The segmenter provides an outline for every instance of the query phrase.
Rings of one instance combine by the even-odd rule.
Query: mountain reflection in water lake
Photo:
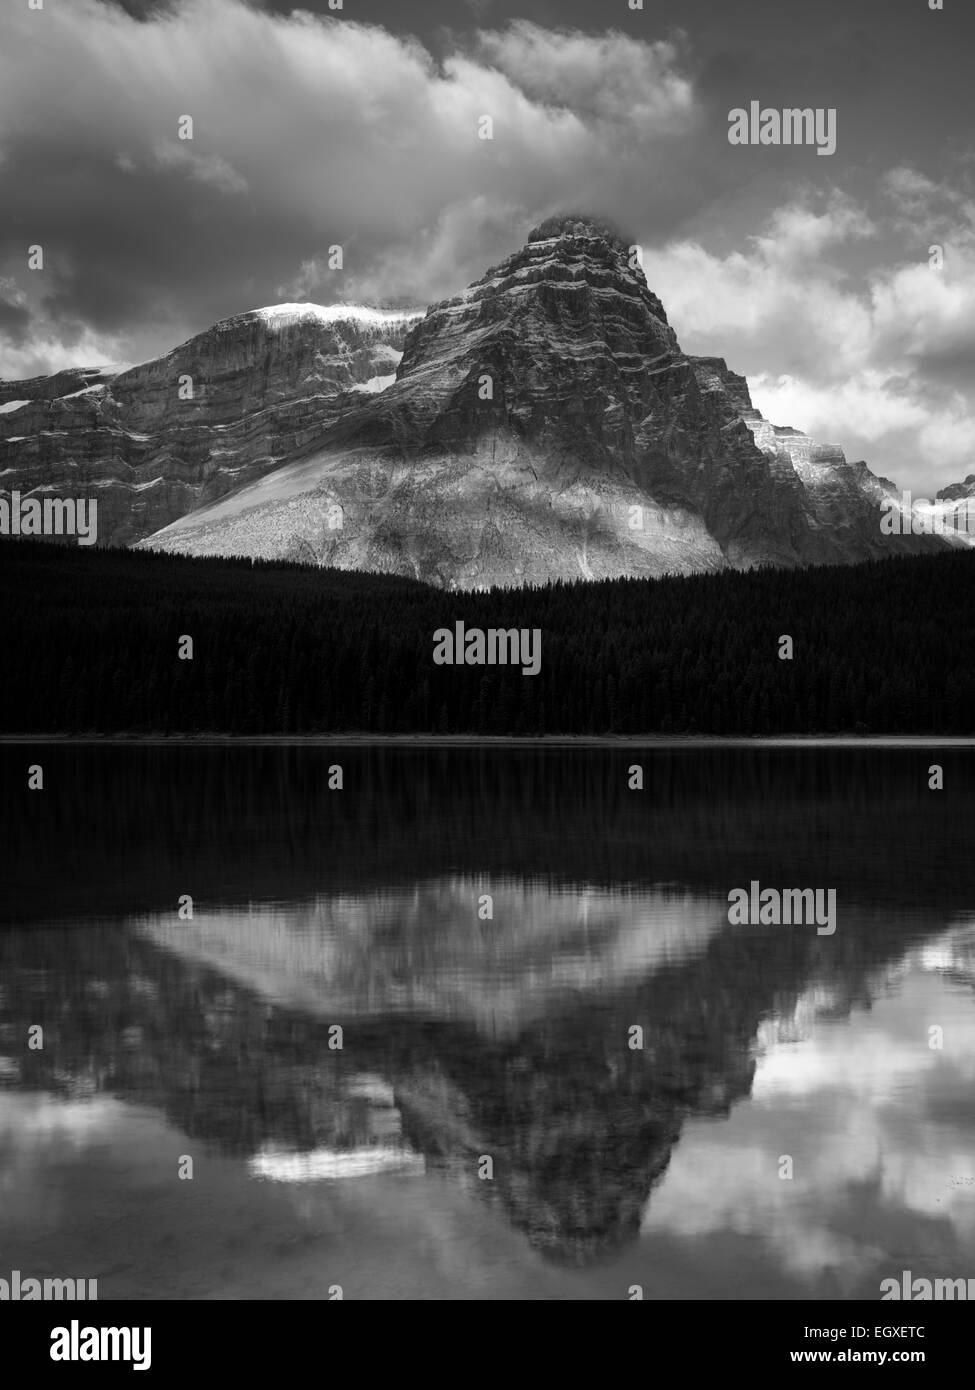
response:
[[[0,1274],[97,1278],[99,1298],[325,1298],[339,1285],[345,1298],[625,1298],[634,1284],[649,1298],[877,1298],[885,1276],[975,1276],[975,875],[969,847],[975,802],[975,754],[962,750],[895,749],[358,747],[61,747],[44,749],[45,791],[20,793],[36,750],[1,749],[5,862],[0,891]],[[836,889],[837,928],[728,925],[728,892],[749,883]],[[930,762],[945,764],[945,791],[928,791]],[[631,763],[645,765],[646,789],[627,789]],[[343,764],[344,789],[328,791],[328,766]],[[28,1028],[41,1024],[44,1049],[28,1049]],[[192,920],[177,915],[181,896],[193,897]]]

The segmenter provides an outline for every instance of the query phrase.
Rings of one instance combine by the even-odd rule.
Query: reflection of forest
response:
[[[0,840],[5,850],[0,892],[0,922],[169,910],[182,892],[215,904],[310,897],[319,892],[371,888],[453,873],[497,874],[599,884],[676,882],[722,895],[743,881],[834,886],[842,903],[852,892],[875,905],[971,907],[970,818],[975,801],[975,755],[964,750],[816,749],[649,750],[528,748],[211,747],[0,747]],[[26,767],[39,759],[45,768],[46,791],[27,793]],[[933,760],[946,765],[946,791],[928,791],[927,768]],[[645,791],[627,790],[627,767],[637,761],[646,767]],[[345,790],[329,792],[327,768],[336,761],[345,767]]]
[[[962,848],[971,806],[926,790],[926,757],[913,754],[676,754],[654,759],[643,797],[624,790],[629,754],[353,753],[347,760],[347,793],[328,794],[323,773],[334,752],[131,750],[107,760],[104,781],[84,752],[62,752],[50,762],[48,790],[16,815],[7,791],[2,830],[13,849],[14,894],[5,914],[48,922],[0,929],[0,1050],[15,1063],[6,1084],[58,1094],[104,1092],[161,1108],[186,1133],[242,1157],[266,1145],[347,1150],[385,1141],[365,1074],[391,1085],[407,1142],[503,1206],[513,1224],[553,1258],[583,1262],[635,1235],[648,1191],[666,1166],[687,1115],[725,1112],[752,1085],[752,1044],[764,1018],[791,1013],[801,992],[820,986],[840,1013],[868,997],[870,976],[902,955],[922,925],[933,935],[973,899]],[[479,874],[543,873],[559,883],[681,882],[710,895],[748,879],[836,886],[841,922],[834,938],[777,928],[717,931],[690,956],[657,963],[612,986],[558,997],[504,1036],[490,1035],[457,1012],[358,1013],[348,1018],[274,1003],[222,971],[160,947],[114,917],[194,890],[197,901],[299,896],[427,879],[448,863]],[[56,924],[70,905],[103,915],[100,925]],[[494,1183],[475,1181],[479,1154],[493,1155]],[[45,1025],[44,1051],[26,1050],[27,1027]],[[646,1030],[643,1051],[627,1048],[628,1027],[637,1022]],[[328,1048],[328,1024],[345,1026],[344,1051]],[[383,917],[386,946],[396,947],[397,923]],[[231,797],[228,756],[241,760]],[[30,865],[26,843],[44,846]],[[138,765],[158,758],[152,777]]]

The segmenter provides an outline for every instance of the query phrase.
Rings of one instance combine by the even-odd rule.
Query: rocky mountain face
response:
[[[359,307],[296,304],[249,312],[222,321],[165,356],[124,371],[68,370],[48,378],[0,383],[0,477],[3,490],[98,498],[99,543],[123,544],[140,539],[195,508],[261,476],[309,444],[361,394],[379,390],[393,379],[407,329],[417,316]]]
[[[975,546],[975,474],[970,474],[962,482],[950,485],[938,492],[931,510],[937,517],[939,525],[944,533],[954,538],[954,544]]]
[[[774,564],[842,563],[891,552],[944,545],[940,538],[882,535],[879,504],[893,487],[835,449],[768,423],[752,405],[746,383],[721,360],[684,355],[662,305],[616,234],[595,221],[556,218],[534,231],[525,246],[456,297],[433,306],[409,332],[394,384],[345,411],[281,468],[176,522],[144,543],[151,547],[192,554],[242,554],[407,574],[445,587],[473,587]]]
[[[6,487],[99,496],[99,539],[191,554],[248,555],[407,575],[452,589],[776,564],[842,563],[894,552],[944,547],[942,536],[883,534],[879,509],[894,485],[797,431],[772,425],[752,405],[746,381],[721,360],[683,354],[663,307],[616,232],[593,220],[561,216],[535,229],[527,244],[456,297],[433,306],[420,318],[339,306],[285,305],[228,319],[164,357],[121,374],[65,373],[46,382],[8,384],[0,413],[0,466]],[[193,379],[193,398],[179,394],[186,377]]]
[[[970,474],[961,482],[949,486],[940,490],[937,494],[937,500],[947,502],[964,501],[975,496],[975,474]]]
[[[874,475],[863,461],[849,462],[839,445],[819,443],[800,430],[771,424],[753,405],[745,378],[730,371],[721,358],[690,358],[702,388],[724,398],[751,435],[756,446],[768,460],[772,478],[778,486],[793,492],[798,485],[802,515],[801,560],[834,563],[890,554],[890,537],[879,532],[879,508],[893,500],[902,513],[901,493],[890,479]],[[931,548],[914,545],[908,549]]]

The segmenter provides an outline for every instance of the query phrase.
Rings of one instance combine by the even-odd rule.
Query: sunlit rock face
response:
[[[941,489],[937,494],[937,500],[945,502],[962,502],[975,497],[975,474],[970,474],[963,481]]]
[[[894,485],[794,429],[772,425],[753,407],[746,382],[718,358],[688,357],[625,241],[598,220],[565,216],[539,226],[525,245],[458,295],[419,314],[349,305],[284,304],[226,319],[161,358],[127,369],[77,370],[31,381],[0,383],[0,490],[98,498],[98,540],[191,554],[241,555],[408,575],[449,589],[700,571],[765,564],[845,563],[885,553],[944,547],[938,535],[884,535],[879,511]]]
[[[393,379],[407,329],[417,316],[362,307],[287,304],[241,314],[223,321],[162,357],[128,369],[69,370],[51,377],[0,384],[0,490],[97,498],[99,543],[123,544],[135,541],[193,509],[261,476],[301,449],[364,393],[379,391]]]
[[[955,544],[970,547],[975,546],[975,474],[970,474],[961,482],[950,485],[938,492],[934,501],[929,507],[927,520],[929,528],[935,527]]]
[[[838,563],[941,544],[930,537],[884,537],[879,507],[890,486],[831,446],[819,446],[799,432],[770,426],[753,407],[743,378],[729,372],[723,360],[688,358],[628,247],[611,229],[591,220],[564,216],[536,228],[526,245],[454,298],[432,306],[407,336],[395,383],[329,423],[312,446],[253,485],[178,521],[146,542],[154,548],[193,554],[252,555],[403,574],[455,589],[572,579],[701,571],[760,564]]]
[[[848,462],[840,445],[818,442],[799,429],[771,424],[753,404],[746,379],[730,370],[722,358],[693,358],[693,364],[700,384],[746,426],[755,444],[767,460],[773,486],[763,492],[763,516],[773,520],[769,529],[783,535],[785,527],[792,527],[795,519],[785,506],[787,497],[799,511],[799,529],[790,532],[800,562],[837,563],[879,557],[898,551],[907,552],[943,548],[944,540],[912,534],[909,518],[902,535],[890,536],[881,530],[881,508],[891,499],[900,500],[901,492],[891,480],[874,475],[863,461]]]

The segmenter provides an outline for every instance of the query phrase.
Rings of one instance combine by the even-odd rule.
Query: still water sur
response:
[[[586,1299],[755,1298],[878,1298],[883,1278],[975,1276],[975,876],[970,847],[975,801],[975,755],[960,749],[732,749],[376,748],[353,746],[2,749],[0,820],[5,863],[0,891],[0,1274],[97,1279],[99,1298],[420,1298]],[[729,924],[728,891],[751,881],[836,890],[837,929]],[[45,791],[28,793],[24,768],[44,761]],[[945,764],[945,791],[928,790],[931,762]],[[632,763],[645,766],[644,791],[627,787]],[[344,788],[329,791],[328,767],[342,764]],[[27,1046],[39,1024],[44,1048]]]

